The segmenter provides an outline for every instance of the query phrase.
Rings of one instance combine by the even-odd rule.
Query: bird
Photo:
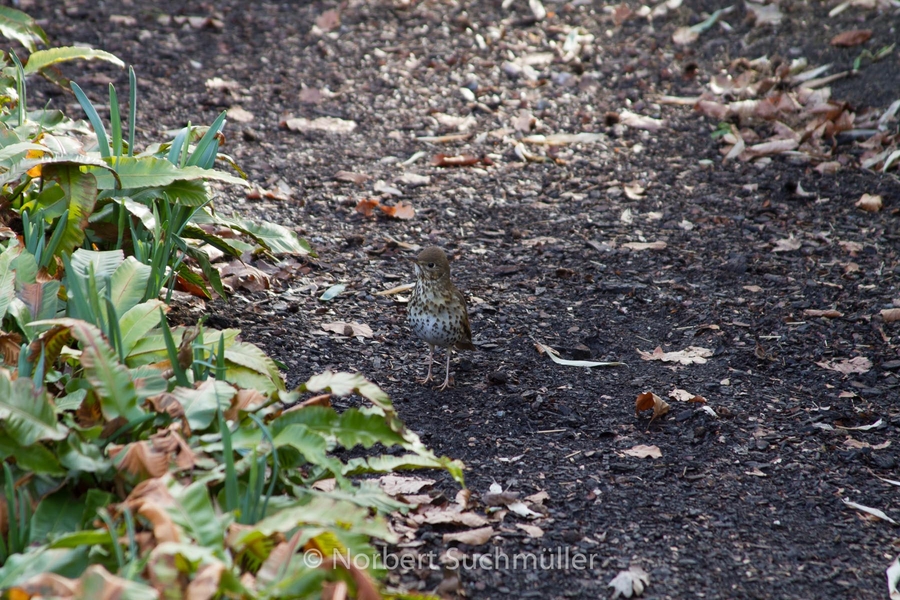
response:
[[[465,298],[452,282],[450,278],[450,266],[445,252],[437,246],[429,246],[421,251],[414,260],[416,282],[408,306],[408,321],[414,334],[429,345],[428,374],[420,383],[427,383],[433,380],[432,373],[435,345],[445,349],[447,354],[445,379],[438,391],[442,391],[449,387],[450,353],[451,348],[474,350]]]

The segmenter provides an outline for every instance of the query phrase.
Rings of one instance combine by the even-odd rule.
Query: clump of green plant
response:
[[[462,483],[462,465],[433,454],[400,422],[386,394],[358,374],[326,372],[287,392],[276,363],[257,347],[240,340],[238,331],[168,325],[166,299],[179,281],[225,293],[202,245],[211,245],[234,257],[255,249],[274,254],[311,252],[308,245],[283,226],[218,216],[212,209],[208,181],[242,185],[243,178],[214,168],[217,162],[231,163],[218,149],[224,113],[209,128],[186,127],[173,138],[138,152],[134,142],[136,78],[130,71],[128,120],[123,121],[116,91],[111,85],[109,135],[90,101],[75,83],[71,85],[93,128],[58,111],[25,111],[27,70],[13,55],[15,95],[0,96],[0,182],[3,206],[0,227],[0,461],[4,462],[0,512],[0,588],[26,594],[66,598],[116,595],[122,598],[191,597],[296,598],[320,596],[325,586],[344,585],[355,598],[376,598],[382,593],[376,568],[362,569],[339,557],[374,554],[373,539],[395,541],[383,515],[405,507],[356,475],[412,468],[442,468]],[[327,397],[359,394],[365,406],[337,413]],[[210,224],[228,227],[250,241],[220,237],[203,228]],[[356,459],[340,460],[336,450],[365,448]],[[324,557],[322,565],[305,559],[306,550]],[[11,12],[0,7],[0,33]],[[324,492],[312,485],[328,480]]]

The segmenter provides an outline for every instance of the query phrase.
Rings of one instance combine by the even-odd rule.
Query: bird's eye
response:
[[[431,269],[433,269],[435,266],[435,264],[433,263],[428,263],[428,267]]]

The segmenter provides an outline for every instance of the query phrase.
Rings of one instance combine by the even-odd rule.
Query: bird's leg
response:
[[[446,350],[447,357],[446,362],[446,372],[445,379],[442,385],[438,389],[438,391],[443,391],[449,387],[449,373],[451,353],[451,349],[449,346]]]
[[[424,384],[429,382],[433,380],[432,371],[433,359],[434,345],[429,344],[429,350],[430,348],[428,363],[428,372],[426,378],[422,380],[418,380],[419,383]]]

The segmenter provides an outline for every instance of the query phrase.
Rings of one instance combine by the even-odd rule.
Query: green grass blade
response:
[[[17,108],[17,116],[18,126],[22,126],[25,122],[26,113],[26,86],[24,68],[16,53],[12,50],[11,55],[16,67],[16,88],[18,97]]]
[[[123,140],[120,110],[117,94],[114,86],[111,82],[109,85],[110,111],[110,119],[112,142],[112,152],[114,157],[121,157],[123,149]]]
[[[208,129],[197,145],[186,164],[189,166],[198,166],[202,168],[209,169],[213,168],[215,162],[215,158],[219,148],[218,134],[224,126],[227,112],[223,111]]]
[[[12,474],[11,470],[8,464],[4,462],[5,496],[7,501],[8,521],[8,550],[11,555],[20,551],[17,544],[19,538],[18,523],[16,516],[16,502],[17,496]]]
[[[160,319],[162,333],[177,385],[184,387],[189,387],[190,385],[185,369],[180,364],[178,358],[178,349],[175,344],[174,338],[167,322],[164,312],[160,309]]]
[[[68,220],[70,209],[67,208],[63,213],[58,221],[52,235],[46,245],[42,250],[40,257],[35,253],[35,258],[39,265],[44,268],[48,267],[52,258],[55,254],[66,231],[68,224]]]
[[[71,86],[76,98],[87,116],[96,134],[100,153],[103,158],[110,158],[110,149],[107,135],[99,116],[95,108],[86,95],[77,83],[73,82]]]
[[[237,475],[235,470],[234,457],[231,436],[231,432],[228,426],[221,407],[217,411],[220,431],[222,436],[223,448],[223,458],[225,470],[224,488],[225,494],[225,511],[230,512],[236,510],[239,504]]]
[[[136,76],[133,67],[129,65],[129,121],[128,144],[128,156],[131,157],[134,153],[134,146],[136,122],[137,83]]]

